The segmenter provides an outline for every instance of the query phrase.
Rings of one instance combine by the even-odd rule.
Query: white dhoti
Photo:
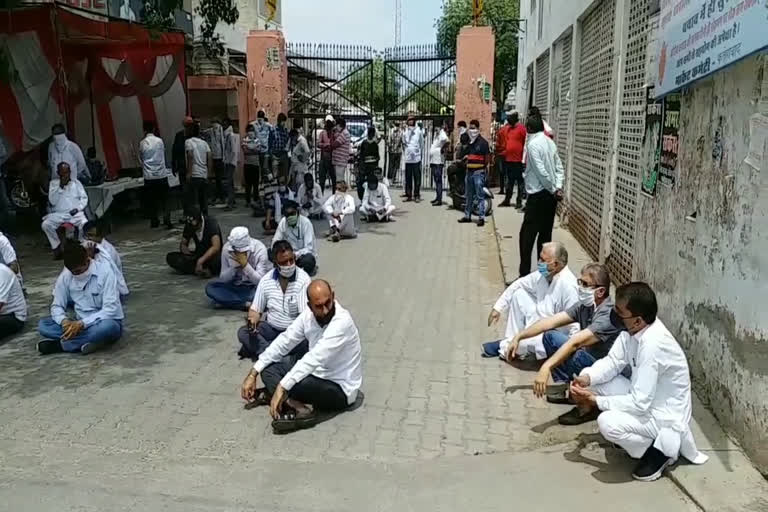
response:
[[[367,217],[374,216],[380,221],[388,218],[395,210],[395,206],[391,205],[387,207],[377,208],[364,205],[360,205],[360,212]]]
[[[70,223],[78,227],[80,240],[83,238],[83,226],[87,223],[87,219],[83,212],[79,212],[74,215],[67,213],[51,213],[44,216],[41,227],[48,239],[52,249],[58,248],[61,242],[56,231],[63,223]]]
[[[509,307],[508,317],[505,338],[501,341],[499,355],[503,357],[506,355],[509,344],[512,338],[523,330],[541,319],[534,300],[532,296],[525,290],[519,289],[513,293],[511,303]],[[546,352],[543,343],[543,334],[521,341],[517,350],[518,357],[535,357],[540,360],[546,358]]]
[[[356,238],[357,236],[354,220],[354,214],[340,215],[341,219],[337,219],[333,217],[329,217],[329,224],[333,231],[334,227],[339,233],[341,237],[350,238]]]

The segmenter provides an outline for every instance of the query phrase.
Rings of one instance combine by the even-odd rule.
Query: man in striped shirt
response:
[[[349,131],[346,128],[346,121],[342,118],[338,118],[334,133],[334,138],[331,145],[332,149],[332,161],[335,172],[336,182],[345,181],[345,175],[349,160],[351,145],[351,139]]]
[[[484,189],[485,185],[485,173],[489,159],[490,148],[488,143],[480,134],[478,120],[471,120],[468,132],[470,143],[463,155],[467,163],[467,168],[465,182],[465,216],[457,222],[462,223],[470,223],[474,204],[477,200],[478,227],[484,226],[486,206]]]
[[[259,356],[279,334],[286,330],[306,307],[306,289],[311,280],[308,274],[296,265],[296,259],[291,243],[280,239],[273,246],[273,254],[275,269],[260,280],[248,313],[247,327],[241,328],[238,333],[238,339],[242,345],[238,355],[242,358],[250,358],[255,361]]]

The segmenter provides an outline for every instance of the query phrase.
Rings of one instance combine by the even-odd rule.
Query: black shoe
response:
[[[471,218],[465,217],[463,217],[458,220],[458,223],[470,223],[472,222]]]
[[[407,197],[402,201],[405,202],[410,202],[413,200],[409,197]]]
[[[417,196],[414,201],[417,203],[420,203],[421,202],[421,198]]]
[[[546,395],[546,402],[554,404],[574,404],[574,402],[569,398],[567,393],[568,387],[567,385],[562,385],[560,389],[556,388],[557,384],[549,387],[549,391]]]
[[[567,426],[574,426],[596,420],[600,413],[600,410],[596,407],[587,412],[582,414],[578,407],[575,407],[568,412],[558,417],[558,423]]]
[[[674,461],[653,446],[650,446],[638,463],[632,475],[636,480],[649,482],[659,479],[662,475],[663,471]]]
[[[63,349],[59,340],[43,340],[37,343],[37,348],[41,355],[46,355],[63,352]]]
[[[433,201],[431,204],[433,205],[431,206],[442,206],[443,204],[443,202],[442,201],[438,202]]]
[[[484,219],[480,219],[477,224],[478,227],[483,227],[485,225],[485,221]]]
[[[511,207],[511,205],[508,201],[504,201],[500,203],[499,202],[498,207]]]

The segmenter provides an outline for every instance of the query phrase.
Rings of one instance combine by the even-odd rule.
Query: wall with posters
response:
[[[768,145],[768,51],[748,58],[687,88],[671,106],[678,109],[677,120],[664,116],[664,137],[672,135],[671,128],[676,127],[675,140],[669,139],[662,144],[661,167],[671,162],[671,150],[676,150],[674,181],[664,186],[664,169],[660,169],[660,183],[640,197],[635,247],[635,278],[650,282],[658,294],[661,318],[682,344],[688,356],[696,390],[726,428],[736,436],[761,471],[768,474],[768,317],[765,309],[768,269]]]

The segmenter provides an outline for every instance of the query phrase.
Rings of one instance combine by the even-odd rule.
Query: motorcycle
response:
[[[452,201],[452,205],[454,209],[464,212],[466,201],[465,181],[466,173],[466,162],[459,160],[450,164],[447,169],[449,185],[449,191]],[[493,209],[493,204],[494,194],[487,186],[483,186],[483,191],[485,198],[485,216],[491,216]],[[479,216],[479,201],[476,197],[471,211],[473,215]]]

